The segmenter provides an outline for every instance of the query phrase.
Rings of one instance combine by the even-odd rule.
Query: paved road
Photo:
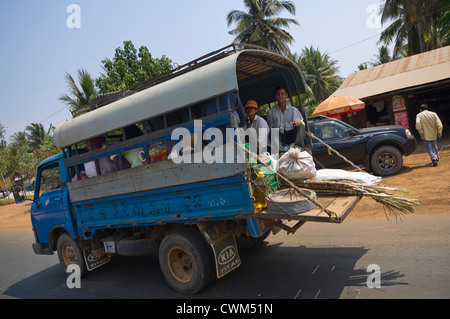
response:
[[[241,252],[242,264],[238,269],[222,279],[215,281],[200,293],[189,298],[218,299],[307,299],[322,298],[341,299],[426,298],[450,298],[450,214],[408,216],[401,221],[381,219],[348,219],[341,225],[307,223],[294,235],[287,236],[282,233],[269,237],[264,245],[252,251]],[[116,257],[108,264],[92,272],[81,281],[81,289],[69,289],[66,285],[66,277],[59,265],[57,256],[35,256],[30,248],[33,237],[30,232],[0,232],[0,299],[17,298],[153,298],[183,299],[187,298],[171,290],[162,277],[156,255],[132,258]],[[381,271],[381,288],[367,288],[367,266],[377,264]]]

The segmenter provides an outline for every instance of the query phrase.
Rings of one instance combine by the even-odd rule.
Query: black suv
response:
[[[364,166],[367,170],[378,176],[387,176],[396,174],[403,165],[403,156],[409,155],[415,151],[417,144],[416,140],[409,130],[401,126],[392,125],[357,129],[346,123],[339,120],[323,116],[316,116],[308,119],[309,129],[312,133],[353,163],[360,166]],[[330,153],[326,147],[313,138],[312,154],[316,161],[323,165],[326,168],[345,168],[351,166],[333,152]]]

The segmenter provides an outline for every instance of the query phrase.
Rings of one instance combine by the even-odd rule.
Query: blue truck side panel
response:
[[[249,186],[243,175],[230,178],[201,183],[192,184],[146,192],[88,201],[74,204],[77,224],[79,229],[92,236],[95,230],[116,227],[148,226],[169,223],[183,223],[229,219],[243,218],[252,212],[253,208]],[[84,237],[88,240],[88,234]]]

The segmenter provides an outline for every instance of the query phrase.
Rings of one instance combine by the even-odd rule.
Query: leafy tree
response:
[[[415,13],[414,6],[408,5],[406,4],[407,0],[386,0],[384,4],[381,8],[381,23],[383,24],[392,19],[392,23],[381,33],[379,42],[382,42],[386,44],[394,43],[394,54],[402,50],[403,46],[407,45],[407,54],[411,55],[419,53],[420,49],[418,45],[418,37],[417,26],[415,22]]]
[[[54,145],[52,135],[45,131],[42,124],[32,123],[27,126],[25,132],[20,132],[16,133],[11,137],[12,143],[8,144],[4,143],[4,147],[0,148],[0,177],[3,179],[8,176],[12,180],[19,178],[33,176],[35,173],[38,165],[45,159],[60,152],[60,149]],[[1,135],[0,140],[4,139]]]
[[[388,63],[394,60],[390,55],[389,48],[386,46],[381,46],[378,50],[378,54],[375,55],[375,60],[373,60],[370,62],[368,62],[369,65],[374,66],[382,65],[383,64]]]
[[[26,176],[30,176],[35,173],[35,168],[33,164],[33,153],[28,152],[28,148],[27,145],[21,145],[12,143],[8,145],[0,154],[0,161],[2,164],[0,168],[1,174],[5,177],[9,177],[13,180],[18,177],[20,178],[25,175]]]
[[[294,3],[290,1],[266,0],[244,0],[244,4],[248,11],[233,10],[228,13],[227,18],[227,22],[229,27],[236,22],[236,27],[228,33],[235,36],[234,43],[243,43],[261,46],[286,56],[290,56],[290,51],[289,47],[294,41],[293,37],[284,29],[293,24],[300,25],[295,19],[283,18],[278,16],[281,12],[285,10],[294,16],[296,9]]]
[[[368,68],[368,64],[367,66],[368,63],[361,63],[361,64],[356,67],[358,67],[358,71],[360,71],[364,70]]]
[[[436,38],[437,39],[433,38],[433,44],[436,40],[436,46],[438,46],[437,42],[440,42],[439,43],[442,47],[450,45],[450,9],[444,11],[442,15],[436,22]]]
[[[4,140],[6,132],[5,126],[2,124],[0,124],[0,177],[4,183],[5,181],[4,175],[5,165],[4,154],[7,144],[5,140]]]
[[[46,134],[45,138],[43,142],[40,146],[33,154],[33,158],[32,163],[31,161],[33,171],[35,171],[40,163],[47,158],[57,154],[61,152],[60,148],[59,148],[54,144],[52,136],[50,134]]]
[[[342,80],[337,74],[339,70],[336,60],[331,59],[329,55],[325,53],[321,53],[319,49],[315,49],[311,46],[310,48],[305,47],[300,54],[294,54],[291,59],[296,63],[304,75],[307,88],[307,95],[308,101],[304,104],[316,104],[320,103],[329,97],[332,93],[338,89],[342,82]]]
[[[15,132],[11,137],[11,141],[16,144],[23,145],[27,144],[27,138],[25,132]]]
[[[35,151],[41,147],[48,139],[47,135],[48,135],[45,131],[43,125],[39,123],[32,123],[25,128],[26,132],[25,134],[28,141],[30,150],[31,152]]]
[[[120,91],[131,87],[137,84],[164,73],[170,71],[172,67],[171,64],[173,62],[164,55],[160,58],[153,58],[147,47],[141,46],[138,52],[131,41],[123,41],[123,48],[119,47],[115,49],[115,54],[112,60],[108,58],[102,60],[103,68],[105,72],[102,76],[95,81],[101,94],[109,92]]]
[[[78,81],[80,86],[79,88],[77,84],[72,76],[68,73],[66,73],[65,78],[66,83],[68,84],[70,96],[66,94],[62,95],[59,100],[67,104],[70,108],[71,113],[75,117],[81,111],[89,107],[89,100],[97,95],[97,92],[95,86],[95,81],[86,69],[78,69]]]
[[[406,55],[408,56],[424,52],[441,46],[446,40],[446,33],[448,36],[448,27],[441,25],[448,8],[448,0],[385,0],[381,8],[381,20],[383,24],[389,21],[393,22],[380,34],[380,42],[387,44],[394,43],[394,57],[398,57],[402,55],[401,51],[406,51]]]
[[[4,138],[5,138],[6,130],[4,125],[2,124],[0,124],[0,150],[5,147],[6,147],[6,143],[7,144]]]

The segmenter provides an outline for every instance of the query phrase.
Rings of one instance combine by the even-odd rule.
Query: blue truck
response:
[[[330,217],[319,207],[306,213],[289,212],[278,215],[265,211],[255,211],[251,174],[247,161],[235,160],[244,153],[232,140],[224,140],[222,146],[215,149],[215,161],[208,161],[204,151],[204,133],[213,129],[220,132],[239,127],[241,113],[238,105],[233,105],[233,96],[243,100],[257,100],[260,105],[273,103],[273,89],[278,85],[284,85],[293,97],[305,92],[304,79],[298,67],[289,60],[275,53],[257,48],[242,48],[232,45],[216,51],[124,92],[104,95],[92,100],[89,111],[59,125],[54,132],[54,142],[63,152],[42,162],[37,169],[35,193],[31,209],[31,218],[35,241],[32,245],[34,253],[48,255],[57,254],[63,270],[73,263],[80,268],[82,276],[110,261],[111,255],[134,256],[158,252],[162,272],[169,285],[180,293],[195,294],[214,279],[223,277],[241,265],[238,249],[254,247],[270,234],[283,229],[292,233],[307,221],[342,222],[360,198],[355,196],[327,198],[327,207],[339,209],[337,216]],[[178,151],[177,145],[190,140],[200,145],[201,152]],[[213,106],[214,112],[205,112],[205,105]],[[286,220],[294,221],[296,225],[290,225]]]

